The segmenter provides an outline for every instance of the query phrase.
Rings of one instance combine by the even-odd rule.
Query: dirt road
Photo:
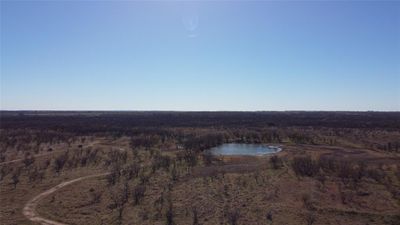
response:
[[[87,179],[104,176],[108,175],[110,173],[106,172],[108,173],[104,173],[86,176],[63,182],[48,190],[34,197],[34,198],[27,202],[23,209],[23,215],[33,222],[39,223],[43,225],[66,225],[62,223],[41,217],[40,216],[36,211],[36,208],[39,202],[46,197],[58,190],[64,187],[77,182]]]

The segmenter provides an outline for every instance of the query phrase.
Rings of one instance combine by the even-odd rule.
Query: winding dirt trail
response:
[[[83,180],[98,177],[105,176],[109,174],[110,174],[110,172],[107,172],[103,173],[91,175],[81,177],[71,180],[63,182],[43,192],[36,196],[26,203],[23,209],[23,215],[31,221],[42,224],[43,225],[66,225],[66,224],[48,219],[42,217],[36,212],[36,208],[39,202],[46,197],[60,189],[64,187]],[[125,149],[120,147],[116,149],[119,151],[125,151]]]
[[[39,202],[46,197],[58,190],[64,187],[77,182],[87,179],[104,176],[105,176],[111,173],[107,172],[106,173],[96,174],[82,177],[67,181],[61,183],[34,197],[34,198],[27,202],[23,209],[23,215],[29,219],[31,221],[42,224],[43,225],[66,225],[63,223],[59,222],[48,219],[42,217],[36,212],[36,208]]]

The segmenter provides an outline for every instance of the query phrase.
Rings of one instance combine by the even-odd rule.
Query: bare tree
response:
[[[147,188],[143,185],[139,185],[135,187],[132,192],[133,202],[134,205],[138,205],[139,204],[141,200],[144,196],[146,189]]]
[[[116,163],[115,165],[114,163],[111,169],[111,171],[109,175],[107,175],[107,181],[108,185],[114,185],[119,181],[121,174],[121,170],[119,164]]]
[[[192,210],[193,217],[192,221],[192,225],[199,225],[198,216],[197,208],[193,207]]]
[[[118,213],[117,216],[117,220],[118,224],[122,224],[122,218],[125,205],[128,201],[127,195],[127,189],[128,189],[126,185],[125,184],[122,188],[118,188],[114,190],[110,189],[110,194],[112,202],[112,203],[109,207],[112,209],[116,209]]]
[[[63,168],[68,159],[68,152],[65,153],[57,157],[54,161],[54,169],[57,174],[59,174],[59,173]]]
[[[238,209],[232,209],[227,212],[227,215],[228,223],[232,225],[237,225],[238,221],[240,217],[240,213]]]
[[[11,178],[14,189],[15,189],[20,180],[19,179],[21,172],[20,174],[20,170],[19,170],[15,172],[14,172]]]
[[[268,221],[272,223],[273,219],[272,210],[269,210],[267,213],[266,218]]]
[[[140,171],[140,167],[139,165],[135,163],[131,163],[125,170],[126,174],[128,180],[132,180],[130,179],[138,177]]]
[[[179,177],[179,173],[178,173],[176,161],[173,165],[171,170],[170,171],[172,181],[177,181]]]
[[[190,167],[194,167],[197,163],[197,156],[195,152],[196,151],[190,150],[185,150],[184,155],[184,159],[188,165]]]
[[[166,212],[166,220],[165,224],[168,225],[172,225],[176,224],[174,222],[174,216],[172,204],[173,203],[169,203],[168,208]]]
[[[306,219],[305,217],[307,225],[313,225],[316,219],[315,214],[313,212],[309,211],[306,215]]]

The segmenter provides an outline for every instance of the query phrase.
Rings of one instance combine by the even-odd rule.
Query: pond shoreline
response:
[[[257,144],[235,143],[226,143],[221,145],[211,148],[207,150],[206,151],[215,156],[263,156],[270,155],[278,153],[282,151],[282,146],[278,145],[277,146],[268,144]]]

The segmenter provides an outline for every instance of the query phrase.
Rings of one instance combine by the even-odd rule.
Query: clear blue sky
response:
[[[400,2],[249,2],[245,1],[233,2],[172,2],[54,1],[1,1],[1,109],[106,110],[400,110]]]

